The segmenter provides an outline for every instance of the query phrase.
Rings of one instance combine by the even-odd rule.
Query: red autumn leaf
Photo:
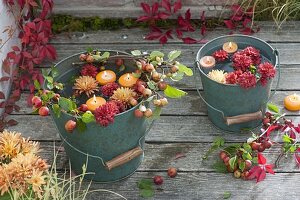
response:
[[[166,44],[168,40],[167,36],[163,35],[165,36],[160,37],[159,42],[160,40],[160,44]]]
[[[141,16],[139,17],[138,18],[136,21],[138,22],[142,22],[147,21],[151,18],[148,16]]]
[[[272,124],[272,125],[268,127],[267,132],[265,134],[266,137],[269,137],[272,131],[273,132],[275,130],[277,130],[279,126],[275,124]]]
[[[7,60],[9,59],[4,59],[2,63],[2,68],[5,73],[10,74],[11,70],[9,61]]]
[[[174,3],[173,8],[173,12],[175,13],[182,8],[182,5],[181,0],[178,0]]]
[[[158,2],[155,2],[152,6],[152,12],[151,10],[153,16],[154,15],[157,13],[159,6]]]
[[[249,18],[245,18],[243,21],[243,27],[247,27],[248,24],[252,22],[253,21]]]
[[[242,21],[243,17],[244,16],[234,15],[230,18],[232,21]]]
[[[181,38],[184,43],[187,44],[193,44],[197,43],[197,40],[194,39],[189,37],[184,37],[186,38]]]
[[[201,29],[201,35],[203,36],[206,32],[207,31],[206,28],[206,22],[205,11],[202,11],[201,18],[200,16],[202,24]]]
[[[186,18],[185,19],[180,15],[179,14],[177,21],[177,22],[179,26],[180,30],[185,31],[191,31],[191,32],[195,31],[195,29],[191,23],[190,24],[190,19]]]
[[[299,123],[297,127],[294,127],[294,128],[298,134],[299,132],[300,134],[300,125]]]
[[[261,169],[259,175],[257,177],[257,183],[265,179],[266,175],[266,172],[265,171]]]
[[[186,157],[187,156],[183,153],[176,153],[174,160],[175,158],[175,160]]]
[[[181,31],[178,29],[176,29],[176,33],[178,38],[181,39],[183,35],[182,31]]]
[[[271,164],[267,164],[269,165],[265,165],[265,168],[267,172],[274,175],[276,173],[273,171],[273,167],[275,167]]]
[[[12,49],[15,51],[20,51],[20,48],[17,46],[12,46]]]
[[[5,113],[10,114],[13,112],[13,106],[11,105],[6,105],[5,109]]]
[[[292,128],[289,132],[289,137],[293,139],[296,139],[296,135],[294,131],[293,130]]]
[[[235,4],[231,6],[231,9],[234,13],[234,15],[243,15],[243,10],[240,5],[236,4]]]
[[[10,126],[13,126],[18,124],[18,122],[16,120],[12,119],[11,119],[6,123]]]
[[[249,35],[253,33],[254,32],[251,28],[247,27],[245,28],[240,30],[240,32],[246,35]]]
[[[164,9],[170,13],[171,11],[171,4],[169,0],[162,0],[161,4],[163,8],[166,8]]]
[[[224,20],[224,24],[225,24],[227,28],[232,30],[236,28],[234,23],[230,20]]]
[[[52,12],[54,2],[52,1],[54,0],[42,0],[42,7],[43,9],[40,15],[40,18],[44,19],[50,12]]]
[[[167,19],[170,15],[170,14],[163,12],[159,12],[158,15],[159,18],[162,19]]]
[[[10,80],[10,77],[6,76],[0,78],[0,82],[2,82]]]
[[[186,20],[190,20],[191,19],[191,15],[190,10],[189,8],[185,13],[185,18]]]
[[[254,7],[249,7],[251,8],[248,8],[244,14],[252,18],[254,9],[252,8]]]
[[[141,3],[141,6],[144,11],[148,14],[151,14],[151,10],[149,9],[151,9],[149,4],[145,3]]]
[[[300,153],[299,155],[300,151],[300,148],[298,148],[294,154],[294,157],[298,167],[300,168]]]
[[[261,154],[263,153],[259,153],[257,154],[258,160],[258,164],[265,165],[266,163],[266,158]]]
[[[5,99],[5,95],[1,90],[0,93],[0,99]]]

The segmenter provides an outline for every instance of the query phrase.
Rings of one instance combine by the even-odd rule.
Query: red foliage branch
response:
[[[3,63],[3,69],[6,74],[10,75],[13,68],[16,67],[12,74],[12,78],[7,76],[0,78],[0,81],[7,81],[8,79],[12,79],[13,83],[13,89],[11,95],[7,100],[0,103],[0,108],[6,108],[2,117],[1,115],[0,129],[7,127],[5,126],[16,125],[15,121],[6,121],[4,118],[14,110],[19,111],[20,108],[14,103],[20,99],[21,90],[29,89],[31,94],[34,93],[34,81],[38,81],[41,85],[43,82],[43,77],[39,69],[36,67],[46,60],[56,60],[56,51],[54,47],[48,43],[52,36],[51,25],[51,21],[46,18],[48,17],[52,11],[53,5],[53,0],[20,0],[16,1],[12,0],[4,0],[12,13],[16,16],[21,16],[15,18],[17,24],[20,32],[18,36],[21,42],[21,49],[17,46],[12,46],[12,51],[8,53],[6,58]],[[12,6],[16,6],[20,8],[17,14],[14,14]],[[32,95],[27,98],[31,99]],[[1,98],[5,100],[5,97]]]

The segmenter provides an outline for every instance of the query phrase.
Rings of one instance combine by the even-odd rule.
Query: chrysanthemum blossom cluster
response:
[[[90,76],[94,78],[95,78],[98,73],[98,71],[97,67],[93,66],[95,65],[89,64],[87,64],[83,66],[80,72],[82,76]]]
[[[229,57],[229,55],[225,50],[221,49],[222,50],[218,50],[214,52],[212,56],[219,62],[222,62],[228,59]]]
[[[223,73],[225,77],[225,82],[223,83],[230,84],[237,84],[246,89],[250,88],[255,87],[258,81],[264,86],[267,84],[270,79],[275,77],[276,71],[275,67],[271,63],[267,62],[261,63],[262,59],[259,50],[251,46],[244,49],[233,54],[231,60],[234,71],[226,74],[225,72]],[[213,55],[219,63],[221,61],[226,58],[223,56],[222,50],[215,51]],[[210,78],[218,82],[222,83],[219,78],[215,78],[217,75],[211,75]],[[218,73],[218,77],[220,77],[220,73]]]
[[[213,71],[209,72],[208,77],[217,82],[222,83],[226,83],[226,75],[228,74],[223,71],[225,70],[211,70]]]
[[[32,142],[27,139],[23,138],[20,133],[15,132],[11,132],[4,130],[0,135],[0,191],[1,195],[2,195],[9,191],[17,191],[21,195],[25,195],[31,187],[37,199],[42,199],[43,187],[46,183],[45,178],[45,172],[49,167],[45,160],[41,159],[37,154],[39,151],[39,144],[36,142]]]

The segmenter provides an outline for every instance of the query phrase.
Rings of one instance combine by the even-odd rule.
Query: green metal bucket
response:
[[[134,110],[138,108],[139,104],[129,110],[115,116],[114,123],[109,125],[108,127],[103,127],[95,123],[96,122],[87,124],[87,129],[82,134],[76,129],[71,133],[69,133],[65,130],[64,125],[68,120],[73,119],[72,115],[62,112],[60,117],[58,118],[52,113],[51,115],[55,123],[63,143],[66,152],[70,160],[72,169],[77,174],[82,174],[82,166],[86,164],[87,168],[85,179],[91,179],[98,182],[112,182],[120,180],[127,177],[135,172],[135,171],[140,165],[144,156],[144,140],[146,134],[150,128],[147,130],[147,124],[145,118],[136,118],[134,115]],[[79,68],[72,66],[72,63],[80,61],[78,60],[80,53],[69,57],[56,64],[55,67],[58,69],[59,75],[55,80],[59,82],[65,83],[65,88],[62,95],[66,97],[70,96],[72,93],[72,84],[68,81],[76,74],[78,74]],[[126,155],[126,161],[114,168],[110,169],[109,164],[114,158]],[[125,66],[127,66],[125,72],[133,70],[133,59],[129,60],[125,60]],[[108,62],[105,68],[117,71],[114,62]],[[111,55],[128,55],[127,53],[123,52],[109,51]],[[117,76],[121,74],[116,73]]]
[[[256,87],[249,89],[244,89],[237,85],[223,84],[214,81],[207,76],[207,72],[200,66],[199,61],[203,56],[210,55],[217,50],[221,49],[223,44],[226,42],[234,42],[238,44],[239,49],[243,49],[248,46],[252,46],[261,51],[262,61],[267,61],[273,64],[277,68],[277,72],[278,79],[276,89],[279,83],[280,73],[279,55],[277,51],[264,41],[251,36],[239,35],[232,35],[228,36],[221,36],[205,44],[197,53],[195,66],[197,67],[199,71],[204,92],[204,98],[196,87],[198,92],[203,101],[207,104],[208,112],[208,116],[214,125],[223,130],[231,132],[239,132],[246,129],[252,129],[259,126],[262,122],[262,118],[265,112],[267,103],[276,91],[275,89],[272,95],[270,87],[272,81],[269,81],[267,85],[263,87],[259,82]],[[229,61],[228,63],[217,64],[214,69],[221,69],[229,72],[233,70]]]

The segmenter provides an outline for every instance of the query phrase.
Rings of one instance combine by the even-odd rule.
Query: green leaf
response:
[[[153,183],[152,179],[142,179],[140,180],[139,180],[137,184],[138,184],[138,188],[141,189],[153,189]]]
[[[231,197],[231,193],[229,192],[224,192],[223,197],[223,199],[229,199]]]
[[[61,115],[61,110],[58,104],[53,104],[52,107],[54,113],[57,118],[59,118]]]
[[[159,119],[161,114],[161,108],[162,107],[156,106],[154,110],[150,119],[153,120]]]
[[[152,90],[155,90],[156,86],[156,83],[153,81],[148,81],[147,83],[148,87]]]
[[[159,51],[152,51],[150,55],[150,59],[155,59],[157,57],[164,57],[164,53],[163,53]]]
[[[92,53],[94,49],[92,47],[88,47],[86,51],[89,53]]]
[[[148,198],[153,197],[154,193],[154,190],[153,189],[149,190],[151,189],[143,189],[141,190],[140,191],[140,196],[144,198]]]
[[[105,59],[109,58],[110,54],[109,52],[104,52],[101,57]]]
[[[181,51],[177,50],[172,50],[174,51],[169,52],[168,56],[170,63],[172,61],[181,55]]]
[[[245,143],[244,142],[243,147],[247,152],[252,152],[252,149],[250,145],[251,144]]]
[[[243,153],[242,156],[244,160],[252,160],[252,157],[250,153],[246,152],[247,153]]]
[[[246,166],[245,161],[242,161],[239,165],[239,169],[242,171],[244,171],[244,170]]]
[[[235,157],[230,158],[229,163],[231,169],[233,170],[235,166],[237,160],[237,156],[233,156]]]
[[[296,151],[297,147],[294,145],[292,145],[289,150],[292,154],[293,153]]]
[[[175,81],[179,81],[183,79],[184,73],[185,72],[178,72],[180,71],[177,72],[171,75],[173,76],[169,77],[171,78],[171,80]]]
[[[220,147],[224,146],[225,140],[224,138],[218,136],[218,137],[215,138],[213,142],[215,144],[219,147]]]
[[[86,129],[87,128],[86,123],[83,122],[82,119],[78,119],[76,124],[78,129],[80,133],[83,133]]]
[[[279,109],[275,104],[269,103],[268,102],[267,106],[269,110],[275,112],[275,113],[279,113]]]
[[[173,98],[181,98],[181,97],[186,95],[187,93],[181,90],[176,88],[169,85],[166,86],[168,87],[164,90],[164,94],[168,97]]]
[[[219,148],[223,146],[225,142],[225,140],[221,137],[216,137],[213,142],[209,149],[208,150],[202,157],[203,160],[207,159],[209,155]]]
[[[47,88],[50,90],[52,90],[54,87],[53,83],[48,82],[47,84]]]
[[[132,75],[136,78],[140,78],[141,76],[141,74],[139,73],[132,73]]]
[[[59,74],[58,69],[56,67],[52,66],[51,69],[51,74],[53,78],[57,77]]]
[[[49,69],[42,69],[41,72],[42,70],[42,75],[45,77],[49,75]]]
[[[9,193],[5,192],[7,193],[4,193],[3,197],[2,195],[0,195],[0,199],[3,200],[11,200],[12,198]]]
[[[254,157],[252,160],[253,165],[254,164],[258,164],[258,157]]]
[[[125,70],[126,69],[125,65],[121,65],[119,69],[119,72],[121,72]],[[138,78],[139,78],[139,77],[138,76]]]
[[[184,65],[179,63],[180,64],[175,65],[178,66],[178,70],[179,72],[183,72],[188,76],[192,76],[193,74],[193,73],[192,69],[191,69]]]
[[[60,107],[64,110],[68,112],[69,111],[76,109],[76,103],[71,100],[64,97],[60,97],[59,100],[58,104],[59,104]]]
[[[239,144],[233,144],[223,149],[225,151],[231,156],[235,155],[237,151],[237,150],[241,148],[241,145]]]
[[[132,52],[131,50],[131,54],[135,56],[138,56],[142,54],[140,50],[133,50]]]
[[[41,88],[40,84],[38,80],[34,80],[34,86],[36,90],[40,90]]]
[[[221,173],[227,173],[227,171],[228,173],[227,168],[223,161],[218,161],[214,163],[212,167],[212,168],[216,170],[216,172]]]
[[[292,143],[293,139],[288,136],[289,135],[284,134],[282,138],[283,142],[288,143]]]
[[[95,121],[95,119],[94,115],[90,112],[85,112],[82,116],[82,121],[85,123],[90,123]]]

